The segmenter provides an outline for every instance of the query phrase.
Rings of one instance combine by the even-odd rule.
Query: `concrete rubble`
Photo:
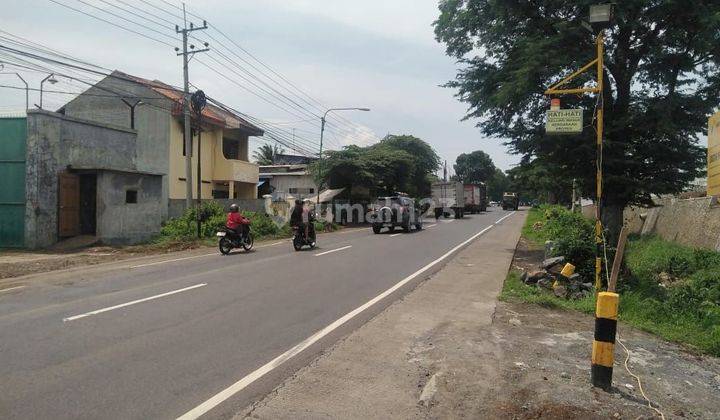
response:
[[[560,298],[573,299],[582,299],[590,294],[593,286],[591,282],[584,282],[582,278],[578,273],[574,273],[568,277],[561,274],[563,268],[566,261],[565,256],[557,256],[544,259],[538,269],[531,271],[523,271],[521,279],[525,285],[534,285],[539,288],[552,291],[554,295]]]

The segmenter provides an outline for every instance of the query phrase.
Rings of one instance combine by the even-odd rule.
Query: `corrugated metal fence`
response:
[[[26,133],[27,127],[26,118],[0,118],[0,247],[24,247],[25,188],[26,148]]]

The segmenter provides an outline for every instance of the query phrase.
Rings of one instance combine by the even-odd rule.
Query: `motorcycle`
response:
[[[293,226],[293,246],[296,251],[300,251],[304,246],[309,246],[312,250],[316,245],[316,235],[313,223],[315,219],[313,214],[311,212],[309,219],[308,233],[306,238],[305,229],[297,226]]]
[[[252,250],[254,243],[254,238],[251,231],[249,229],[246,235],[242,237],[234,231],[224,227],[215,234],[219,239],[218,246],[221,254],[228,255],[233,249],[242,247],[246,252]]]

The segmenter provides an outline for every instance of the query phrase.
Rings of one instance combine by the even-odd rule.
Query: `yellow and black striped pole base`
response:
[[[593,386],[601,388],[607,391],[611,388],[614,358],[614,347],[616,335],[619,298],[618,294],[611,292],[599,292],[597,300],[594,339],[592,349],[591,381]]]

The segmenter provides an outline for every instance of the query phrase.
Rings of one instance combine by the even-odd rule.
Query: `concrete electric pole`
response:
[[[192,147],[191,124],[189,97],[189,77],[188,64],[191,57],[196,53],[209,51],[209,48],[195,50],[195,46],[191,44],[188,51],[188,34],[193,31],[207,29],[207,24],[205,20],[202,27],[195,27],[191,22],[188,29],[184,2],[183,5],[183,12],[184,24],[182,30],[176,24],[176,32],[182,34],[183,40],[183,51],[176,54],[183,57],[183,66],[184,88],[183,102],[184,124],[184,135],[186,178],[186,209],[190,208],[192,204]],[[196,175],[201,179],[201,173]],[[206,48],[209,43],[204,43]],[[175,51],[180,51],[177,47]]]

